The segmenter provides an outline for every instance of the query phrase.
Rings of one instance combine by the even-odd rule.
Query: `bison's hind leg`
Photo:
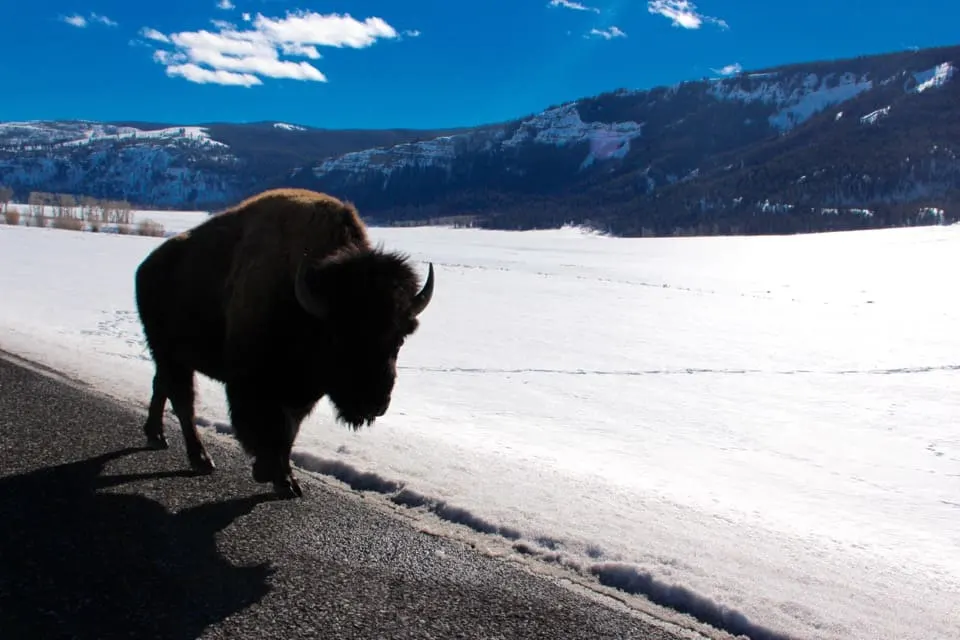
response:
[[[147,440],[148,447],[155,449],[167,449],[169,445],[164,433],[163,413],[167,400],[166,391],[158,370],[154,377],[152,394],[147,417],[143,430]]]
[[[200,439],[195,422],[194,405],[195,398],[194,373],[191,369],[177,365],[167,365],[162,368],[158,367],[158,375],[162,376],[165,391],[172,405],[175,414],[180,424],[189,461],[195,471],[206,474],[210,473],[215,470],[215,465]]]

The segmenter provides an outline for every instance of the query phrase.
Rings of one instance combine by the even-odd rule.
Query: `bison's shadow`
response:
[[[271,496],[266,495],[208,504],[173,514],[159,503],[142,496],[97,491],[137,479],[182,475],[177,472],[105,477],[99,474],[108,461],[140,450],[129,449],[82,461],[0,479],[0,638],[23,639],[85,638],[103,640],[110,638],[156,638],[194,640],[210,625],[259,601],[266,593],[270,569],[265,566],[237,567],[226,561],[216,549],[215,534]]]

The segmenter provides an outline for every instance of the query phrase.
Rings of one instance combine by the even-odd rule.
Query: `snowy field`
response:
[[[960,627],[960,301],[954,280],[960,271],[960,226],[781,237],[740,238],[610,239],[573,230],[515,233],[436,228],[371,229],[375,239],[438,268],[436,296],[402,354],[392,410],[370,429],[355,433],[335,423],[324,402],[305,424],[295,454],[300,465],[349,477],[350,469],[370,474],[352,478],[395,499],[505,536],[530,558],[551,561],[760,640],[766,638],[924,640],[956,638]],[[161,239],[0,225],[0,347],[36,359],[145,409],[152,374],[133,303],[133,269]],[[200,377],[198,413],[208,425],[228,421],[222,387]],[[164,212],[167,232],[187,228],[206,216]],[[141,439],[140,424],[130,424],[131,444]]]

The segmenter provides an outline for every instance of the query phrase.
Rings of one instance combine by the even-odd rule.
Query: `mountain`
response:
[[[393,145],[441,135],[461,133],[467,129],[429,131],[407,130],[327,130],[279,122],[242,124],[216,123],[187,126],[165,123],[65,121],[0,122],[0,183],[13,188],[18,198],[25,199],[29,191],[61,192],[103,198],[126,199],[138,205],[166,208],[212,208],[227,205],[257,190],[270,181],[280,180],[299,164],[380,145]]]
[[[954,151],[960,140],[960,88],[956,76],[960,46],[796,64],[645,90],[620,90],[562,104],[514,121],[450,131],[332,131],[278,123],[184,127],[130,123],[0,123],[0,181],[18,190],[68,191],[103,197],[124,197],[144,206],[218,206],[271,186],[301,186],[326,191],[354,202],[372,223],[409,224],[458,218],[486,227],[520,229],[578,223],[625,235],[732,233],[775,233],[954,222],[960,214],[960,167]]]

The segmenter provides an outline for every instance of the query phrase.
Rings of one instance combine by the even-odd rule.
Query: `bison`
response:
[[[406,337],[418,330],[418,317],[430,303],[435,286],[432,262],[422,289],[407,256],[372,246],[356,208],[329,195],[301,189],[267,190],[215,215],[191,229],[164,241],[141,262],[135,273],[135,296],[139,317],[155,367],[149,411],[143,429],[150,447],[167,449],[162,416],[168,398],[181,427],[190,464],[198,473],[211,473],[216,466],[199,438],[194,415],[195,371],[224,384],[234,434],[246,453],[253,457],[252,474],[257,483],[272,482],[276,494],[289,499],[303,494],[290,466],[290,453],[302,421],[325,395],[336,409],[338,419],[357,429],[386,414],[396,378],[396,359]]]

